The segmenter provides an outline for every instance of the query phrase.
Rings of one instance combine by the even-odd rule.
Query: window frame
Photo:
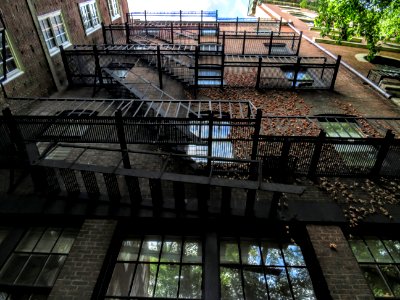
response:
[[[113,21],[121,17],[120,13],[120,9],[118,0],[107,0],[109,12],[110,14],[111,21]]]
[[[61,10],[58,10],[53,12],[46,14],[38,16],[39,25],[43,35],[44,41],[51,57],[61,52],[59,46],[66,48],[72,45],[70,39]],[[64,35],[67,40],[59,44],[56,37]],[[57,34],[55,30],[56,26],[57,27],[61,25],[63,29],[63,34]],[[58,17],[59,16],[61,20],[61,23],[53,24],[52,18]],[[49,48],[48,41],[52,39],[54,41],[55,47]],[[51,38],[47,38],[45,33],[48,29],[51,34]],[[42,25],[42,21],[45,21],[49,27],[43,28]]]
[[[79,10],[83,27],[84,30],[87,36],[100,29],[101,27],[101,19],[96,0],[90,0],[78,4],[79,6]],[[86,27],[86,24],[91,24],[91,26]],[[93,25],[95,18],[97,23]]]
[[[27,228],[21,228],[13,229],[13,232],[9,232],[7,239],[0,246],[2,251],[7,249],[0,265],[0,275],[8,272],[16,267],[12,265],[14,257],[23,256],[26,258],[24,263],[18,268],[14,279],[10,282],[2,281],[0,284],[0,296],[5,297],[16,295],[26,295],[30,296],[35,295],[43,297],[49,294],[57,279],[74,244],[79,233],[80,227],[74,226],[34,226]],[[33,274],[25,273],[29,264],[40,256],[44,262],[39,266],[40,270],[35,273],[32,283],[16,283],[20,278],[28,274],[31,276]],[[50,241],[51,247],[43,247],[46,243],[47,233],[53,231],[58,232],[57,236]],[[69,241],[69,246],[66,248],[60,248],[59,240],[72,237],[73,241]],[[33,241],[30,249],[21,249],[24,243],[29,240]],[[63,256],[63,261],[54,269],[54,260]],[[47,284],[39,284],[40,279],[48,280]],[[49,275],[48,270],[56,271],[50,275],[53,277],[44,278]],[[34,233],[39,233],[39,235],[36,235],[36,242]],[[38,245],[42,247],[37,249]]]
[[[20,65],[19,61],[16,56],[13,45],[10,40],[6,29],[4,28],[0,30],[1,35],[0,44],[0,53],[2,58],[0,61],[0,67],[3,72],[3,65],[5,60],[7,66],[7,61],[13,61],[16,67],[16,68],[13,69],[0,76],[0,81],[2,84],[6,84],[24,73],[21,68]],[[7,47],[9,49],[11,56],[12,57],[6,58],[8,57],[3,58],[3,53],[7,51]],[[3,51],[3,38],[5,42],[5,48],[6,50]]]
[[[102,296],[103,299],[136,299],[136,297],[143,299],[156,299],[160,297],[156,295],[157,291],[157,286],[160,270],[160,266],[165,265],[178,267],[178,276],[175,276],[177,286],[176,287],[176,298],[163,297],[163,298],[174,299],[203,299],[203,295],[202,282],[200,284],[200,298],[183,298],[179,297],[182,290],[179,289],[181,282],[183,268],[187,266],[194,266],[201,267],[201,281],[204,280],[204,240],[201,236],[195,235],[183,235],[175,234],[171,235],[159,234],[147,234],[145,235],[129,235],[121,240],[115,257],[112,262],[109,277]],[[139,296],[131,295],[134,288],[134,283],[138,274],[139,265],[156,266],[155,282],[152,288],[152,296]],[[123,265],[126,269],[128,264],[134,268],[129,281],[128,293],[122,295],[108,294],[117,265]],[[200,262],[183,262],[184,252],[184,245],[186,241],[197,241],[200,245]],[[178,253],[179,259],[174,261],[170,260],[163,260],[163,253],[165,242],[171,240],[179,240],[180,244],[179,255]],[[135,240],[139,241],[139,246],[136,258],[132,259],[120,259],[120,254],[124,246],[124,241],[131,241]],[[157,240],[159,249],[156,254],[157,258],[142,259],[143,252],[143,248],[145,241],[151,239]]]
[[[376,235],[369,235],[363,236],[359,236],[353,237],[347,241],[354,257],[357,262],[369,288],[370,288],[371,292],[375,299],[400,299],[400,295],[398,296],[395,295],[393,290],[387,280],[382,270],[382,267],[388,266],[396,268],[399,276],[400,276],[400,260],[395,258],[389,250],[385,241],[395,241],[400,244],[400,239],[383,237]],[[376,296],[372,288],[367,279],[363,270],[366,267],[374,267],[382,282],[386,287],[392,294],[392,296]],[[393,261],[391,262],[378,261],[370,247],[366,241],[369,240],[378,240],[382,245],[389,258]],[[353,249],[352,243],[356,241],[362,242],[365,248],[368,252],[369,257],[373,260],[370,261],[359,261],[358,257]]]

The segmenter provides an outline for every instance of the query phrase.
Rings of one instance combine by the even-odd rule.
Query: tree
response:
[[[365,37],[369,50],[368,59],[371,60],[379,50],[377,44],[379,40],[393,38],[400,41],[399,27],[400,25],[400,0],[388,1],[390,0],[319,0],[318,11],[319,15],[315,21],[316,26],[321,27],[321,36],[325,36],[333,32],[337,31],[338,35],[331,36],[340,43],[349,39],[356,34]]]

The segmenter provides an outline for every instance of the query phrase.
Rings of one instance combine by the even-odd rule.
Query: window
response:
[[[106,294],[106,299],[133,299],[140,296],[140,299],[157,298],[167,298],[176,299],[180,298],[191,299],[201,299],[202,295],[201,289],[202,283],[202,242],[197,238],[191,238],[172,236],[160,237],[162,236],[146,236],[141,238],[130,238],[123,241]]]
[[[95,31],[100,28],[101,28],[100,21],[96,5],[96,0],[91,0],[93,1],[89,1],[79,4],[81,17],[86,34],[89,34]]]
[[[280,244],[275,241],[267,240],[243,239],[230,239],[220,239],[220,275],[221,299],[315,299],[314,293],[311,281],[300,247],[293,243]]]
[[[120,17],[119,9],[118,4],[118,0],[108,0],[108,5],[110,13],[110,16],[112,21]]]
[[[60,11],[58,11],[53,13],[45,15],[38,17],[40,26],[48,49],[49,49],[50,54],[54,54],[59,52],[59,46],[66,46],[70,45],[70,44],[62,16]]]
[[[22,299],[47,299],[46,291],[49,293],[63,265],[75,239],[78,231],[74,229],[48,228],[31,228],[23,237],[0,270],[0,299],[15,299],[19,297]]]
[[[381,239],[377,237],[358,237],[349,241],[350,246],[359,264],[365,278],[375,297],[396,298],[400,297],[400,274],[399,270],[400,264],[400,243],[398,240],[388,239]]]
[[[5,30],[1,30],[0,33],[0,81],[11,79],[22,73],[19,69],[18,66],[16,59],[12,49],[9,43]],[[5,56],[4,54],[3,52],[5,52]]]

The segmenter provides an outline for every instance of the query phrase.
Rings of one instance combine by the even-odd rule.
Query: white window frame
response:
[[[79,4],[79,8],[82,22],[86,35],[88,35],[96,31],[101,28],[101,22],[100,15],[98,9],[97,4],[95,0],[91,0]]]
[[[119,4],[118,0],[107,0],[108,4],[109,11],[110,13],[111,21],[113,21],[119,18],[120,18],[120,11]]]
[[[50,54],[52,56],[60,52],[59,46],[63,46],[65,48],[71,46],[69,36],[65,24],[63,17],[60,10],[54,12],[39,16],[38,17],[39,25],[42,32],[45,43]],[[53,19],[58,16],[61,18],[61,23],[54,23],[57,22]],[[43,29],[43,23],[41,22],[46,22],[49,26]],[[65,41],[60,42],[58,39],[60,37],[64,37]],[[49,43],[52,39],[54,46],[50,48]],[[61,34],[59,33],[61,28],[62,31]]]
[[[21,69],[19,62],[15,54],[15,52],[11,43],[8,37],[6,29],[1,32],[5,35],[6,44],[5,45],[10,51],[11,55],[12,56],[7,59],[6,60],[6,64],[8,60],[9,61],[13,60],[15,65],[16,65],[16,68],[6,73],[6,79],[4,79],[4,74],[1,76],[0,74],[0,81],[4,84],[6,84],[11,81],[17,77],[18,77],[24,73]],[[1,60],[0,68],[3,69],[2,57]],[[0,46],[2,46],[2,42],[0,38]],[[0,48],[0,54],[2,54],[2,48]]]

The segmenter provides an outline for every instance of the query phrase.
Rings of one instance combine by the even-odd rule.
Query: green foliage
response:
[[[301,0],[300,5],[301,8],[307,8],[308,6],[308,1],[306,0]]]
[[[383,40],[394,39],[400,42],[400,0],[388,1],[390,0],[318,0],[318,11],[319,15],[315,21],[315,25],[321,28],[321,36],[323,37],[329,34],[334,30],[338,30],[338,35],[336,39],[339,43],[342,41],[347,41],[355,35],[360,35],[366,38],[369,50],[368,59],[372,60],[379,50],[378,41]]]

